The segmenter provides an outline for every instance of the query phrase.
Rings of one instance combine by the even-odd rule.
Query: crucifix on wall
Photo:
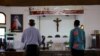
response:
[[[58,19],[60,18],[55,19],[57,20],[52,20],[56,23],[57,29],[57,33],[59,30],[59,22],[63,21]]]

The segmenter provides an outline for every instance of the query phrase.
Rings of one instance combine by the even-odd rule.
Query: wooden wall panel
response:
[[[11,6],[45,6],[58,5],[100,5],[100,0],[0,0],[0,5]]]

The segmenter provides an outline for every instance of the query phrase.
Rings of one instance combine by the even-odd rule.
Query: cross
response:
[[[57,29],[57,33],[59,30],[59,22],[61,22],[61,19],[60,21],[58,17],[57,19],[52,21],[56,22]]]

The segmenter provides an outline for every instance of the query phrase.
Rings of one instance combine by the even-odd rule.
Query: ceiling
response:
[[[100,0],[0,0],[0,5],[3,6],[49,6],[56,5],[54,6],[59,5],[100,5]]]

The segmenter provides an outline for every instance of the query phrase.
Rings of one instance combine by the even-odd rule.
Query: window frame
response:
[[[5,30],[4,40],[5,38],[6,40],[6,27],[0,27],[0,28],[4,28]]]
[[[2,12],[0,12],[2,14],[5,16],[5,23],[1,23],[0,21],[0,25],[5,25],[6,23],[6,14]]]

